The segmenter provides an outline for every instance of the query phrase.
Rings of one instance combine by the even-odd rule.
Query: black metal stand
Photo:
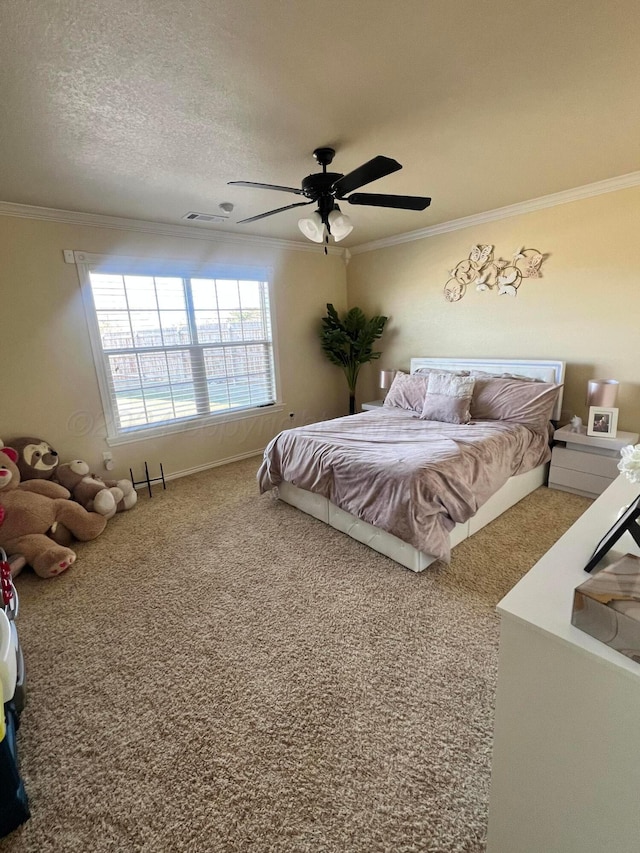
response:
[[[134,486],[146,484],[148,489],[149,497],[153,497],[151,486],[152,483],[161,481],[164,489],[166,490],[166,486],[162,463],[160,463],[160,477],[150,478],[147,462],[144,462],[145,474],[145,478],[141,480],[137,481],[134,478],[133,472],[131,468],[130,469],[131,480]]]
[[[593,569],[620,538],[624,532],[629,532],[636,544],[640,547],[640,525],[638,521],[640,517],[640,495],[627,508],[601,540],[592,555],[589,561],[585,567],[585,572],[591,572]]]

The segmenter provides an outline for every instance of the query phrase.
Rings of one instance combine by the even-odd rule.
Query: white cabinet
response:
[[[574,432],[569,425],[555,430],[548,487],[568,491],[588,497],[597,497],[615,480],[619,473],[617,465],[620,460],[620,451],[624,446],[637,443],[639,437],[637,433],[619,432],[615,438],[588,436],[584,428],[579,432]]]
[[[640,664],[571,625],[574,588],[589,577],[583,570],[597,543],[616,520],[620,509],[636,498],[640,489],[620,475],[498,605],[501,627],[488,833],[488,853],[638,853],[640,846],[640,810],[637,805],[640,788],[640,750],[637,733],[640,716]],[[626,553],[640,553],[630,534],[625,532],[607,559],[607,563]]]

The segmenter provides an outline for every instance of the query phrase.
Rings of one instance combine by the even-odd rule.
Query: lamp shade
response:
[[[301,232],[309,239],[315,242],[319,243],[323,242],[324,236],[324,226],[319,212],[315,210],[309,217],[300,219],[298,222],[298,226]]]
[[[379,379],[380,388],[384,390],[388,390],[391,386],[395,375],[395,370],[381,370],[380,373],[380,381]]]
[[[591,407],[595,406],[609,408],[614,408],[616,404],[619,382],[613,379],[607,379],[605,380],[589,380],[587,392],[587,405]]]
[[[349,217],[341,212],[336,205],[336,208],[329,213],[328,220],[331,234],[336,242],[338,242],[346,237],[353,230],[353,226]]]

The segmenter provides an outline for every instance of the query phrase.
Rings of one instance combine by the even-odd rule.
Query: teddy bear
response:
[[[137,494],[131,482],[125,479],[119,481],[111,480],[105,481],[91,473],[88,464],[81,459],[59,465],[55,470],[53,480],[69,490],[72,498],[89,511],[96,512],[108,519],[112,517],[116,512],[129,509],[137,502]]]
[[[59,456],[56,450],[52,448],[50,444],[43,439],[35,437],[21,437],[12,439],[7,443],[18,452],[17,466],[20,472],[22,482],[35,479],[41,479],[50,480],[59,463]]]
[[[19,457],[17,451],[10,447],[1,447],[0,452],[0,546],[9,554],[22,556],[40,577],[47,578],[61,574],[75,562],[76,554],[71,548],[54,543],[46,534],[58,522],[77,539],[81,541],[92,540],[102,533],[107,523],[103,516],[86,510],[74,501],[69,500],[69,491],[60,485],[43,479],[21,482],[17,461]]]
[[[94,474],[90,475],[96,480],[103,483],[106,487],[112,489],[117,488],[123,493],[123,497],[116,506],[116,512],[120,512],[131,509],[136,505],[138,498],[138,494],[131,480],[125,478],[118,480],[103,479]]]
[[[23,482],[34,479],[45,479],[60,483],[70,491],[73,499],[90,511],[94,511],[110,519],[115,513],[130,509],[136,504],[138,496],[133,483],[129,479],[113,480],[106,480],[89,473],[90,469],[87,463],[81,460],[74,460],[66,464],[69,468],[62,471],[58,452],[44,439],[30,436],[11,439],[9,445],[18,451],[19,458],[17,463]],[[48,534],[60,544],[67,545],[72,538],[64,529],[62,524]],[[97,494],[102,490],[105,494]]]

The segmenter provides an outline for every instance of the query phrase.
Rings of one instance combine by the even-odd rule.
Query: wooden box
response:
[[[628,554],[599,571],[575,589],[571,623],[575,626],[625,655],[640,663],[640,557]]]

